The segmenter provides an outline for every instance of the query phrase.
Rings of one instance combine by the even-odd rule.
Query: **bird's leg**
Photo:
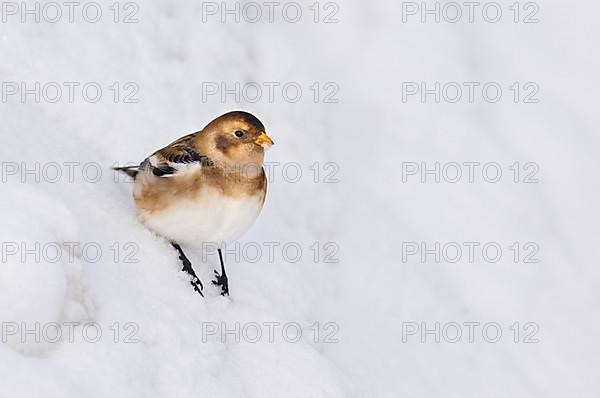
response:
[[[214,271],[216,279],[212,281],[212,284],[216,286],[221,286],[221,295],[224,296],[226,295],[229,296],[228,279],[225,270],[224,262],[222,254],[221,249],[218,249],[218,251],[221,267],[221,273],[219,274],[216,270]]]
[[[204,297],[202,292],[203,286],[200,280],[197,276],[195,272],[189,259],[185,255],[183,251],[179,245],[175,242],[171,242],[171,245],[178,251],[179,255],[179,259],[182,261],[183,267],[182,271],[188,273],[192,278],[190,283],[194,288],[195,291],[199,293],[203,297]]]

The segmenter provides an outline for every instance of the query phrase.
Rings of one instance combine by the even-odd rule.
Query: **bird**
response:
[[[181,247],[200,248],[209,243],[217,245],[221,271],[214,270],[213,285],[221,288],[221,295],[229,297],[229,284],[221,249],[240,238],[253,224],[261,212],[267,194],[267,180],[263,164],[266,149],[274,144],[261,121],[250,113],[243,111],[233,111],[224,114],[211,121],[202,130],[184,136],[153,153],[136,166],[117,166],[112,169],[125,173],[134,180],[133,197],[138,218],[141,223],[156,234],[168,240],[178,254],[183,266],[182,270],[190,275],[193,289],[202,296],[204,287]]]

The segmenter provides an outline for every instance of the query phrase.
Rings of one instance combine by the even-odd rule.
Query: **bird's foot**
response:
[[[203,286],[201,282],[198,278],[192,278],[191,282],[190,282],[193,287],[195,291],[203,297],[204,297],[203,292],[202,294]]]
[[[186,273],[190,278],[190,283],[194,289],[194,291],[195,291],[203,297],[204,297],[203,292],[203,284],[193,271],[192,269],[192,272],[186,269],[181,270]]]
[[[195,272],[189,259],[185,255],[183,251],[179,245],[175,242],[171,242],[171,244],[177,251],[179,255],[179,259],[181,260],[183,266],[182,271],[186,272],[191,278],[190,282],[196,292],[200,294],[203,298],[204,296],[202,292],[203,288],[203,284],[197,276]]]
[[[221,295],[224,296],[226,295],[229,296],[228,279],[226,274],[224,272],[221,276],[216,270],[214,272],[216,280],[212,280],[212,284],[216,286],[221,286]]]
[[[201,295],[203,298],[204,296],[202,292],[203,288],[203,284],[197,276],[192,267],[191,268],[191,263],[182,259],[184,266],[182,271],[186,272],[190,277],[191,278],[190,283],[193,287],[195,291]]]

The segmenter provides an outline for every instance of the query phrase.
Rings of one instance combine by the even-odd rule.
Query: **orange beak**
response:
[[[274,143],[270,137],[263,131],[264,132],[261,132],[259,136],[256,138],[255,143],[256,144],[263,147],[269,147],[273,145],[274,145]]]

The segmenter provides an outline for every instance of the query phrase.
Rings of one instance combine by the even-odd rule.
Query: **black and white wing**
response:
[[[152,173],[158,177],[170,177],[190,170],[196,167],[207,166],[213,165],[208,157],[197,152],[194,144],[195,138],[198,133],[193,133],[177,140],[156,152],[148,158],[140,165],[142,169],[149,168]]]

